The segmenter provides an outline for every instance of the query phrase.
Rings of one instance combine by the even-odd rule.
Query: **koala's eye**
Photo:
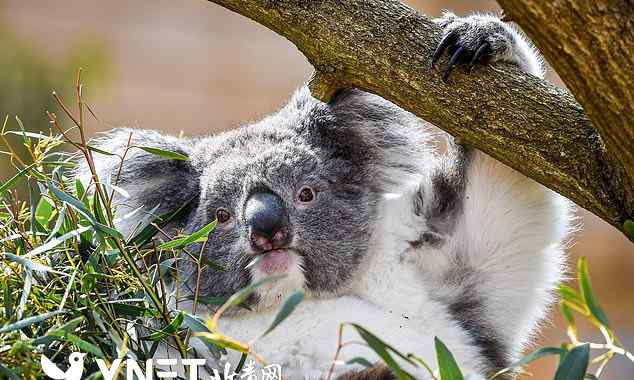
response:
[[[298,193],[297,197],[300,202],[305,203],[309,203],[313,201],[315,197],[315,194],[313,189],[309,187],[305,186],[303,187],[302,187]]]
[[[231,214],[226,210],[221,208],[216,210],[216,218],[219,223],[226,223],[231,218]]]

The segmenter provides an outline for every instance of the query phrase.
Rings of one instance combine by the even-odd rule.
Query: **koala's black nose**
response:
[[[282,247],[287,244],[289,240],[288,221],[288,216],[282,199],[276,194],[269,192],[258,192],[251,195],[247,201],[245,208],[245,217],[247,225],[250,227],[250,235],[251,242],[255,249],[263,251]]]

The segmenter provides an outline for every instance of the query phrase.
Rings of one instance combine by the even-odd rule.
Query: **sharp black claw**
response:
[[[462,54],[465,50],[465,46],[459,46],[458,48],[453,54],[444,73],[442,78],[444,82],[448,82],[447,81],[452,71],[462,56]]]
[[[431,66],[433,67],[445,50],[455,41],[457,37],[457,33],[454,31],[455,32],[451,32],[444,36],[438,45],[433,55],[432,60]]]
[[[490,51],[490,44],[487,42],[483,42],[478,48],[472,58],[469,64],[469,71],[471,71],[475,65],[475,64],[479,62],[483,56],[487,55]]]

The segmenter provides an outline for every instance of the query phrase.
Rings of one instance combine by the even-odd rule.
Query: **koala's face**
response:
[[[393,191],[413,176],[420,173],[419,158],[423,158],[427,139],[415,118],[381,98],[353,90],[344,91],[328,104],[316,100],[303,87],[282,110],[258,123],[216,136],[199,139],[176,138],[145,130],[116,130],[96,143],[103,149],[121,155],[127,152],[125,164],[118,170],[120,163],[114,156],[100,156],[96,163],[100,176],[115,176],[131,195],[124,202],[128,208],[158,206],[156,213],[172,211],[191,199],[195,200],[192,213],[167,228],[180,229],[183,225],[190,233],[217,219],[218,224],[205,243],[189,246],[180,264],[177,282],[183,290],[205,296],[227,297],[250,284],[265,277],[284,275],[259,288],[250,301],[260,307],[270,306],[282,300],[289,291],[302,287],[317,296],[343,292],[357,273],[359,265],[368,254],[372,234],[376,233],[378,204],[384,192]],[[139,149],[126,150],[128,143],[139,146],[151,146],[188,155],[190,160],[182,161],[152,155]],[[191,256],[200,255],[223,266],[227,271],[214,270],[211,265],[203,265],[201,273]],[[134,220],[125,221],[117,226],[123,231],[131,230]],[[77,172],[79,176],[91,178],[85,166]]]
[[[302,123],[304,120],[271,119],[264,123],[231,132],[208,141],[196,158],[204,163],[200,181],[200,197],[198,206],[190,222],[189,230],[195,230],[217,218],[218,224],[205,243],[203,255],[226,268],[227,272],[205,269],[199,284],[201,294],[208,296],[227,296],[255,281],[268,276],[285,276],[259,288],[253,300],[261,307],[266,307],[281,301],[287,293],[297,288],[304,288],[316,294],[336,292],[347,284],[367,249],[376,216],[376,205],[379,195],[371,183],[369,163],[363,161],[357,162],[328,145],[316,144],[312,132],[284,124],[289,122]],[[194,253],[201,249],[200,245],[191,249]]]

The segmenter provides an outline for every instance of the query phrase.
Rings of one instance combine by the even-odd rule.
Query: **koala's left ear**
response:
[[[93,140],[91,144],[102,150],[114,154],[108,155],[92,152],[96,172],[99,180],[108,190],[110,183],[124,189],[126,195],[115,192],[114,204],[116,208],[117,228],[125,235],[131,233],[141,219],[154,207],[159,206],[155,212],[158,215],[173,211],[197,195],[199,190],[199,174],[190,160],[180,160],[148,152],[137,147],[148,147],[176,153],[183,156],[190,156],[193,150],[193,143],[189,140],[161,134],[155,131],[122,128],[113,130],[101,137]],[[92,175],[83,157],[75,174],[90,191]],[[131,218],[124,216],[140,208]]]
[[[297,92],[287,107],[286,115],[294,114],[299,115],[299,121],[295,123],[305,133],[316,137],[316,144],[326,145],[335,150],[336,154],[354,167],[369,167],[368,174],[372,183],[379,191],[388,192],[399,191],[404,183],[415,181],[422,171],[421,167],[426,164],[424,160],[429,159],[430,145],[429,126],[415,116],[381,97],[355,89],[346,89],[339,91],[329,103],[323,103],[311,96],[308,89],[304,87]]]

